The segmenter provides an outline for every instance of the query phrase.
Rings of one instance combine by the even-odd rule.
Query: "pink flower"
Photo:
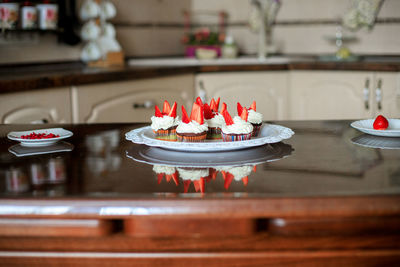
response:
[[[56,14],[55,10],[51,9],[47,9],[46,12],[46,19],[49,20],[55,20],[55,16]]]
[[[7,21],[10,17],[10,10],[8,8],[4,8],[4,7],[0,9],[0,14],[3,21]]]

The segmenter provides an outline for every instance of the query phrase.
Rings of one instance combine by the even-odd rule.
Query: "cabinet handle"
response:
[[[155,102],[151,100],[147,100],[149,101],[146,101],[142,103],[133,103],[133,108],[136,109],[149,109],[154,108],[156,104],[155,103]]]
[[[207,95],[204,85],[203,81],[199,81],[199,90],[198,92],[199,96],[203,102],[203,103],[207,103]]]
[[[368,77],[365,81],[365,85],[363,90],[364,104],[366,110],[369,110],[369,105],[370,91],[369,87],[370,81]]]
[[[375,91],[377,106],[378,110],[381,111],[382,109],[382,79],[379,79],[378,82],[377,87]]]

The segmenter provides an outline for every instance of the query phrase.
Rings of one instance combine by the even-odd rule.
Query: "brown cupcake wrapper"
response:
[[[200,134],[192,135],[187,135],[189,134],[181,135],[177,134],[177,138],[178,142],[204,142],[206,138],[207,134],[207,132],[203,133],[205,134],[198,135]]]

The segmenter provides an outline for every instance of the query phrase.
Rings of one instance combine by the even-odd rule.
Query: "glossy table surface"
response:
[[[176,152],[134,144],[125,140],[124,133],[147,124],[50,125],[45,127],[64,127],[75,134],[64,143],[67,151],[28,156],[16,156],[10,152],[17,143],[6,138],[7,132],[43,128],[45,126],[21,125],[0,125],[0,215],[22,215],[26,214],[47,215],[61,214],[102,215],[160,214],[201,212],[219,212],[224,208],[234,215],[237,210],[250,208],[255,213],[272,213],[276,215],[300,212],[316,215],[330,210],[332,214],[367,214],[374,212],[381,214],[396,214],[400,212],[400,138],[382,138],[365,135],[350,127],[350,121],[282,121],[273,123],[289,127],[296,133],[293,137],[281,143],[236,151],[202,154]],[[372,148],[366,146],[385,147]]]

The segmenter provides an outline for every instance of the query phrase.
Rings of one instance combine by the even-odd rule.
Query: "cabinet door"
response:
[[[26,92],[3,94],[0,95],[0,113],[1,123],[71,123],[71,105],[70,88],[53,88],[55,89],[38,90]]]
[[[375,115],[381,114],[387,117],[394,118],[400,118],[400,73],[387,73],[377,72],[375,75],[375,81],[373,89],[374,95]],[[380,88],[379,87],[379,81],[381,81]],[[381,95],[381,97],[378,96]]]
[[[180,105],[190,106],[193,99],[193,75],[182,75],[170,77],[161,78],[98,84],[83,86],[74,89],[73,94],[78,105],[74,107],[75,121],[88,123],[123,122],[149,122],[154,113],[154,105],[158,105],[162,110],[163,101],[167,100],[172,104],[175,100],[178,104],[180,110]]]
[[[232,73],[224,73],[200,74],[196,76],[196,93],[200,95],[204,94],[207,101],[213,98],[221,97],[221,102],[227,103],[229,112],[231,112],[231,115],[236,114],[236,109],[237,101],[248,108],[254,100],[257,101],[257,111],[263,114],[264,120],[283,120],[288,119],[287,90],[288,87],[287,72],[234,72]]]
[[[373,76],[371,72],[338,71],[293,71],[290,75],[290,89],[291,119],[309,120],[310,119],[354,119],[369,118],[373,115],[372,96]],[[368,90],[364,91],[367,79],[369,82]]]

